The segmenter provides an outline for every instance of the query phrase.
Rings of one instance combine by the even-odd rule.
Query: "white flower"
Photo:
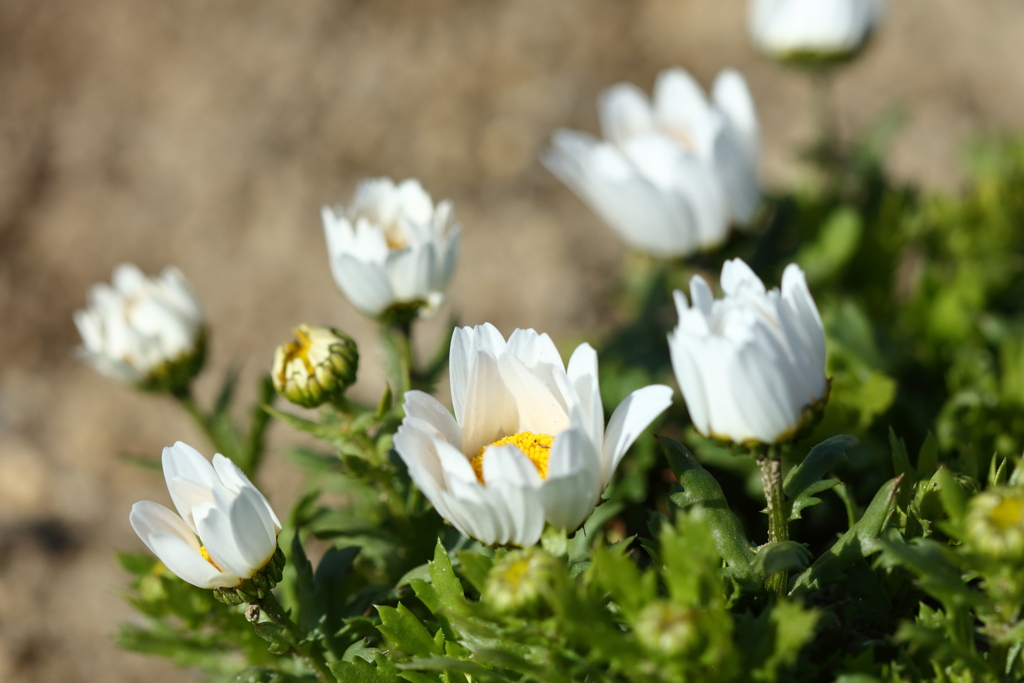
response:
[[[507,342],[492,324],[455,329],[450,356],[450,375],[455,417],[436,399],[418,390],[405,393],[405,417],[393,441],[411,476],[440,514],[461,532],[486,544],[529,546],[539,541],[545,523],[573,532],[589,517],[623,455],[644,429],[670,404],[672,390],[658,384],[635,391],[619,405],[606,427],[599,389],[596,351],[585,343],[576,348],[566,369],[550,337],[531,330],[516,330]]]
[[[429,315],[441,304],[458,260],[461,228],[454,222],[451,202],[446,200],[436,206],[417,180],[406,180],[397,185],[388,178],[363,180],[358,186],[348,207],[322,208],[322,215],[331,268],[336,284],[354,306],[368,316],[379,317],[393,307],[409,307],[412,314]]]
[[[137,502],[132,509],[129,521],[147,547],[175,574],[189,583],[202,588],[234,588],[261,571],[274,556],[281,524],[265,497],[229,459],[219,454],[214,455],[212,464],[195,449],[180,441],[162,451],[163,469],[169,492],[180,517],[164,506],[150,501]]]
[[[684,256],[719,245],[728,237],[730,223],[747,224],[762,200],[757,179],[760,142],[756,112],[744,78],[733,69],[723,70],[716,78],[709,103],[700,86],[687,71],[678,68],[664,71],[657,77],[652,103],[643,91],[629,83],[619,83],[601,95],[599,109],[604,142],[585,133],[561,129],[553,133],[552,148],[541,155],[542,162],[600,216],[629,246],[662,257]]]
[[[751,35],[759,50],[771,56],[782,60],[806,58],[825,60],[844,58],[853,54],[863,45],[881,17],[884,0],[750,0],[749,13],[749,26]]]
[[[201,368],[205,347],[205,320],[198,303],[181,272],[175,267],[166,267],[159,277],[148,278],[133,264],[120,264],[113,272],[112,285],[96,283],[89,292],[87,309],[75,311],[74,320],[83,341],[78,354],[99,372],[121,382],[150,389],[174,389],[186,384]]]
[[[672,364],[693,424],[702,435],[743,443],[777,444],[793,436],[827,396],[828,384],[825,374],[825,342],[821,319],[801,269],[793,263],[784,270],[781,289],[766,291],[762,282],[742,260],[726,261],[720,277],[724,298],[716,301],[707,283],[699,275],[691,280],[691,307],[682,291],[674,292],[680,321],[669,337]]]

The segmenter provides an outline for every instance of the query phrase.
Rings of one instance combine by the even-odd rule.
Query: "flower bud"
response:
[[[1000,559],[1024,559],[1024,489],[1013,487],[997,487],[973,497],[969,504],[965,522],[967,542],[986,555]]]
[[[636,619],[634,630],[641,645],[650,651],[668,656],[677,656],[693,649],[701,637],[696,622],[696,615],[693,610],[665,600],[659,600],[644,607]]]
[[[242,581],[236,588],[217,588],[213,590],[215,599],[230,605],[236,605],[244,603],[252,603],[263,598],[281,581],[286,560],[285,556],[278,545],[273,556],[266,566],[251,577]]]
[[[533,612],[541,606],[546,589],[552,584],[558,565],[552,556],[535,547],[510,552],[503,558],[497,561],[489,573],[485,587],[483,599],[498,611],[505,613],[526,613]]]
[[[326,402],[340,400],[349,386],[355,382],[358,368],[358,350],[354,341],[344,333],[334,328],[313,326],[303,324],[294,329],[296,341],[283,344],[276,350],[272,373],[273,382],[277,392],[289,401],[308,408],[316,407]]]
[[[101,374],[143,390],[176,393],[184,391],[202,368],[206,346],[206,327],[203,313],[179,269],[168,267],[158,277],[148,278],[133,264],[122,264],[114,270],[112,284],[98,283],[90,290],[87,308],[76,312],[74,319],[83,341],[78,354]]]

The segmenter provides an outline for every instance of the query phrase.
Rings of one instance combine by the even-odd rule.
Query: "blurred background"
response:
[[[297,322],[335,324],[359,341],[365,363],[356,395],[373,400],[382,387],[374,328],[336,292],[327,265],[319,216],[322,203],[347,202],[357,181],[365,176],[418,177],[436,199],[451,198],[464,228],[462,260],[445,310],[419,330],[423,352],[435,346],[449,314],[457,312],[463,325],[492,321],[506,334],[518,326],[547,331],[562,345],[596,337],[607,328],[623,253],[618,239],[536,161],[552,130],[560,125],[597,133],[596,99],[601,90],[623,79],[649,90],[659,69],[680,65],[707,86],[721,67],[738,67],[748,80],[760,114],[764,151],[762,177],[769,188],[802,183],[807,176],[797,153],[815,134],[811,87],[804,76],[759,57],[746,36],[746,3],[739,0],[442,1],[307,0],[299,3],[261,1],[0,0],[0,654],[2,681],[192,681],[167,662],[118,651],[110,637],[118,622],[132,617],[120,594],[127,580],[114,559],[115,550],[143,548],[126,521],[136,499],[168,500],[160,474],[128,465],[119,453],[155,455],[179,438],[209,451],[199,432],[167,398],[143,397],[100,377],[76,360],[72,311],[84,305],[87,287],[126,260],[151,273],[176,263],[191,281],[212,325],[212,350],[197,393],[208,401],[228,367],[241,364],[243,397]],[[960,159],[970,139],[1024,130],[1024,4],[1016,0],[892,0],[875,41],[835,82],[841,132],[846,137],[897,109],[910,116],[886,154],[894,176],[927,189],[956,190],[962,180]],[[277,454],[295,435],[275,425],[265,491],[282,511],[295,484]]]

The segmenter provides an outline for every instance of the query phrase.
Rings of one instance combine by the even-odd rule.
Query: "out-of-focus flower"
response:
[[[619,405],[605,429],[603,408],[599,390],[597,357],[593,348],[584,343],[575,350],[566,368],[550,337],[531,330],[516,330],[507,341],[491,324],[455,329],[450,354],[450,375],[455,417],[434,398],[418,390],[405,393],[405,417],[394,439],[395,448],[408,467],[410,475],[441,515],[461,532],[486,544],[528,546],[538,542],[545,524],[573,532],[589,517],[623,455],[644,429],[671,403],[672,389],[656,384],[635,391]]]
[[[376,318],[429,316],[443,303],[445,290],[453,274],[459,255],[461,227],[454,223],[452,204],[446,200],[435,204],[416,179],[408,179],[397,185],[389,178],[364,180],[359,184],[348,207],[323,207],[322,215],[331,268],[336,284],[353,305],[366,315]]]
[[[1024,489],[1013,487],[997,487],[975,496],[970,501],[965,521],[966,538],[971,545],[987,555],[1001,559],[1024,559]]]
[[[203,314],[182,273],[175,267],[166,267],[159,277],[148,278],[133,264],[120,264],[113,272],[112,285],[97,283],[90,289],[87,308],[75,312],[74,320],[83,341],[78,354],[98,372],[123,383],[154,391],[177,391],[185,388],[202,368],[205,352],[206,328]]]
[[[825,377],[825,344],[822,322],[801,269],[793,263],[784,270],[781,289],[766,290],[764,284],[741,259],[726,261],[720,277],[724,298],[716,301],[708,284],[698,275],[691,280],[691,303],[680,290],[674,293],[680,322],[668,338],[675,374],[695,428],[703,435],[742,444],[777,444],[790,439],[815,417],[826,401],[830,382]]]
[[[749,13],[749,27],[754,43],[765,54],[781,61],[824,63],[846,59],[856,54],[865,43],[881,17],[885,0],[750,0]]]
[[[553,557],[542,550],[534,547],[511,551],[507,555],[496,562],[488,575],[483,597],[486,602],[500,612],[521,613],[533,611],[541,605],[546,591],[550,590],[557,574],[558,566]]]
[[[756,111],[744,78],[735,70],[725,69],[716,77],[709,102],[698,83],[682,68],[662,71],[654,87],[653,102],[636,86],[622,82],[605,91],[598,102],[604,141],[584,133],[561,129],[553,134],[552,147],[542,154],[541,161],[632,247],[662,257],[680,257],[717,246],[728,237],[730,223],[747,224],[762,201],[757,178],[760,141]]]
[[[356,344],[349,336],[334,328],[301,324],[294,331],[296,340],[279,346],[275,353],[271,379],[277,392],[291,402],[307,407],[317,407],[325,402],[341,399],[345,392],[356,380],[359,356]]]
[[[683,606],[666,600],[657,600],[644,607],[637,617],[634,628],[638,641],[646,648],[654,653],[670,656],[677,656],[695,649],[701,639],[697,615],[694,611]]]
[[[260,599],[280,580],[284,559],[277,546],[277,535],[281,530],[281,524],[265,497],[229,459],[219,454],[214,455],[212,464],[195,449],[181,442],[163,450],[162,461],[167,487],[180,517],[162,505],[148,501],[137,502],[131,510],[130,521],[136,532],[151,551],[175,574],[185,581],[201,588],[216,589],[218,598],[233,604]]]

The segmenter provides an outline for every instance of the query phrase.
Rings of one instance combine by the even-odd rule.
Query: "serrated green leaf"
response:
[[[956,480],[948,468],[944,465],[937,470],[934,480],[937,484],[940,498],[950,522],[955,526],[961,525],[966,510],[968,498],[962,486]]]
[[[330,671],[340,683],[402,683],[393,661],[377,651],[374,655],[374,663],[368,662],[362,658],[356,657],[348,661],[341,660],[329,663]]]
[[[428,563],[432,585],[436,590],[441,601],[443,609],[452,614],[464,612],[466,606],[465,595],[462,585],[454,571],[448,553],[439,539],[435,546],[434,559]]]
[[[790,510],[789,521],[800,519],[802,510],[821,503],[821,499],[817,497],[818,494],[838,486],[841,482],[836,479],[828,479],[814,483],[802,492],[800,496],[790,502]]]
[[[790,593],[793,597],[803,597],[827,584],[841,581],[845,569],[854,563],[862,560],[881,549],[878,539],[886,522],[895,508],[898,489],[901,479],[897,476],[882,486],[876,494],[861,519],[794,581]]]
[[[299,615],[298,624],[303,633],[308,632],[314,628],[322,615],[322,609],[316,593],[312,566],[306,555],[298,533],[293,536],[291,547],[290,565],[295,569],[295,595]]]
[[[432,636],[423,625],[405,606],[400,603],[397,609],[385,606],[375,606],[382,622],[377,628],[384,635],[392,641],[401,651],[411,655],[424,657],[441,652]]]
[[[814,446],[802,463],[790,470],[783,484],[784,493],[790,501],[788,519],[792,521],[800,518],[802,509],[821,503],[816,495],[839,484],[839,480],[831,479],[822,481],[823,476],[836,466],[847,461],[846,452],[860,443],[856,438],[846,435],[836,435]]]
[[[897,505],[902,510],[906,510],[913,493],[913,487],[918,479],[918,474],[915,468],[911,465],[906,446],[903,440],[896,435],[894,431],[890,426],[889,433],[889,439],[892,456],[892,463],[895,474],[902,479],[897,499]]]

